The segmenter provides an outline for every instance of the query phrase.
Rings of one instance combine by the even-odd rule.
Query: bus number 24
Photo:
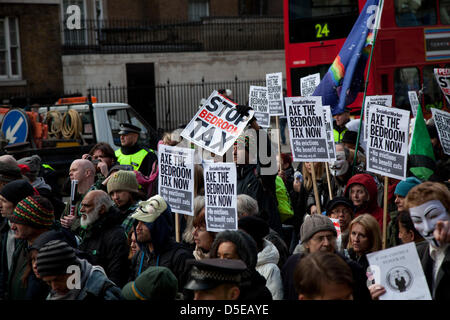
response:
[[[315,25],[316,33],[316,38],[328,37],[328,35],[330,32],[328,28],[328,26],[326,22],[323,26],[321,24],[317,24]]]

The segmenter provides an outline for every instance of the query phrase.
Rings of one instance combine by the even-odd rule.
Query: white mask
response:
[[[344,151],[340,151],[336,152],[336,161],[332,161],[331,164],[330,169],[333,175],[335,176],[339,176],[343,175],[348,171],[349,165],[348,161],[346,160],[345,153]]]
[[[410,215],[416,229],[429,243],[436,247],[439,247],[439,243],[434,237],[433,233],[435,229],[437,221],[450,221],[450,217],[442,203],[438,200],[433,200],[425,203],[421,205],[409,209]]]

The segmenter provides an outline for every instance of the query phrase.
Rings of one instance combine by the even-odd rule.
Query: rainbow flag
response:
[[[374,39],[374,29],[379,23],[382,7],[382,0],[368,0],[365,5],[338,55],[335,59],[327,72],[315,90],[312,96],[322,96],[322,105],[330,105],[333,116],[344,112],[345,107],[353,102],[356,98],[364,82],[364,72],[366,65]]]

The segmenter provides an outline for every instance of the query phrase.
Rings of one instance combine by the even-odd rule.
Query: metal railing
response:
[[[174,130],[180,126],[188,123],[196,113],[201,103],[202,99],[207,99],[214,90],[229,89],[232,91],[232,99],[235,103],[242,104],[247,104],[249,91],[251,85],[260,86],[265,86],[265,79],[253,80],[238,80],[236,77],[235,80],[222,82],[206,82],[202,81],[197,83],[172,83],[168,82],[154,86],[155,94],[155,100],[153,105],[156,110],[156,129],[169,130]],[[124,87],[119,87],[110,86],[99,88],[90,88],[90,93],[97,98],[98,102],[121,102],[128,103],[128,88]],[[143,90],[153,90],[153,88],[140,88]],[[146,119],[150,122],[151,119]],[[286,85],[284,80],[284,87]]]
[[[82,20],[80,30],[69,30],[63,22],[63,54],[114,53],[140,53],[163,52],[218,51],[263,50],[284,49],[283,26],[283,17],[228,17],[226,18],[204,18],[200,21],[186,22],[166,22],[154,23],[149,21],[123,20]]]

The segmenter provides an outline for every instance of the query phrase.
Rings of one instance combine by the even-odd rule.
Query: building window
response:
[[[12,79],[17,80],[21,79],[20,49],[19,33],[18,24],[18,19],[10,17],[0,17],[0,79],[5,80],[10,80]]]
[[[420,74],[418,69],[413,67],[409,67],[405,68],[400,68],[396,69],[394,75],[395,97],[395,107],[406,110],[410,110],[410,104],[408,95],[408,91],[419,91],[421,87],[420,86]]]
[[[202,19],[201,18],[209,16],[209,1],[207,0],[191,0],[189,1],[188,10],[188,17],[189,21],[199,21]]]

